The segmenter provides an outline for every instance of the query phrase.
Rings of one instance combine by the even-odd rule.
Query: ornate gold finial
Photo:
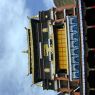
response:
[[[21,52],[23,53],[28,53],[28,50],[24,51]]]

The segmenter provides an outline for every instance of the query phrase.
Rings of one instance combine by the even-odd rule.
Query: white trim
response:
[[[81,56],[82,56],[81,60],[82,64],[82,85],[83,87],[82,86],[83,91],[82,94],[85,95],[85,68],[84,55],[84,45],[83,41],[84,43],[83,32],[83,28],[82,15],[82,9],[81,0],[78,0],[79,9],[80,23],[80,29],[81,35],[80,33],[81,39]]]
[[[72,71],[71,60],[71,56],[70,43],[70,37],[69,24],[69,16],[66,16],[67,22],[67,30],[68,42],[68,51],[69,55],[68,53],[69,57],[69,68],[68,66],[69,69],[70,79],[72,82]]]

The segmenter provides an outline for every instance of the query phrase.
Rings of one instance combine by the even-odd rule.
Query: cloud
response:
[[[0,0],[0,76],[0,95],[20,95],[23,91],[23,95],[27,95],[28,94],[24,94],[25,90],[24,90],[26,85],[26,88],[29,84],[30,86],[29,80],[32,78],[29,78],[25,75],[27,75],[27,56],[26,54],[22,54],[22,50],[27,49],[26,46],[27,46],[26,33],[24,27],[25,26],[27,26],[27,18],[26,18],[29,13],[29,10],[25,8],[25,0]],[[27,79],[29,82],[24,83]],[[28,93],[30,89],[28,89],[27,91]]]
[[[43,1],[47,8],[51,8],[55,6],[53,2],[53,0],[43,0]]]

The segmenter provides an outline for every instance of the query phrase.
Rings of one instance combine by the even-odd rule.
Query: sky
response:
[[[37,15],[38,11],[45,10],[50,8],[54,5],[52,0],[0,0],[0,95],[48,95],[53,94],[51,95],[56,95],[56,92],[52,91],[43,90],[42,88],[35,85],[32,85],[32,79],[31,75],[27,76],[28,72],[28,56],[27,54],[23,54],[22,51],[27,50],[27,37],[26,32],[24,28],[28,26],[28,22],[27,16]]]

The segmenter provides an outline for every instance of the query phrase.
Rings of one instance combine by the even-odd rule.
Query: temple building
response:
[[[28,56],[29,74],[32,74],[33,84],[38,84],[40,83],[43,88],[44,89],[58,91],[58,95],[95,95],[95,44],[95,14],[93,14],[95,11],[95,0],[84,0],[53,0],[55,5],[56,6],[48,10],[43,11],[39,11],[38,15],[33,17],[29,18],[29,27],[25,29],[27,30],[28,50],[27,49]]]

